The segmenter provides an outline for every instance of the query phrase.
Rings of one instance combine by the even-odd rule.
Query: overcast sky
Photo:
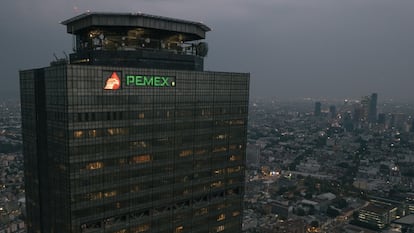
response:
[[[322,98],[337,98],[358,97],[378,91],[380,101],[391,98],[399,100],[413,100],[414,93],[414,0],[116,0],[1,0],[0,17],[0,71],[0,93],[18,93],[18,70],[47,66],[53,58],[53,52],[63,58],[63,50],[70,54],[72,45],[71,37],[59,22],[86,11],[139,12],[198,21],[200,21],[214,29],[206,35],[210,50],[205,62],[206,70],[246,72],[251,72],[251,97],[299,98],[304,97]]]

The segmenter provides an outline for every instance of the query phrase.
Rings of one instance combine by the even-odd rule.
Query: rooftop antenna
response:
[[[57,62],[59,59],[54,52],[53,55],[55,58]]]

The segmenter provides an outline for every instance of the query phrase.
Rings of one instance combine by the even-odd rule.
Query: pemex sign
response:
[[[176,83],[175,82],[175,77],[161,76],[154,76],[134,75],[126,75],[126,86],[139,86],[164,87],[174,87]]]
[[[104,86],[104,90],[117,90],[123,87],[176,87],[175,77],[171,76],[147,75],[132,75],[128,74],[122,77],[122,71],[104,71],[105,82]]]

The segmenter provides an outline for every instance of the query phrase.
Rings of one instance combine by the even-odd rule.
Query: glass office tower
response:
[[[203,58],[206,54],[207,46],[202,40],[209,28],[201,23],[142,14],[87,13],[63,22],[74,36],[75,53],[70,55],[70,61],[53,61],[50,67],[20,71],[23,138],[24,142],[27,224],[29,233],[101,232],[116,233],[156,232],[174,233],[185,232],[241,232],[249,86],[249,73],[203,72]]]

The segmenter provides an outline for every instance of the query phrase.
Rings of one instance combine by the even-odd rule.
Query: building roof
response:
[[[407,225],[414,225],[414,214],[410,214],[412,215],[408,215],[395,221],[394,222],[398,224]]]
[[[82,14],[61,22],[62,24],[67,26],[67,32],[73,34],[85,29],[96,26],[119,27],[138,27],[155,29],[168,31],[172,31],[180,33],[197,35],[201,39],[205,39],[205,33],[212,30],[209,27],[200,22],[191,21],[160,16],[141,13],[122,13],[89,12]]]
[[[384,214],[396,207],[394,207],[390,205],[387,205],[379,203],[370,203],[369,205],[361,209],[361,211],[365,211],[372,212],[379,214]]]

